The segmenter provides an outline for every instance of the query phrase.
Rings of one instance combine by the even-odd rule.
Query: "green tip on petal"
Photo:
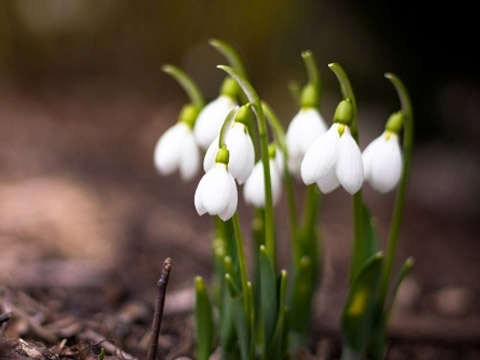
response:
[[[338,105],[335,111],[334,118],[334,122],[349,126],[351,125],[353,118],[354,114],[354,110],[351,101],[347,99],[348,100],[342,100]]]
[[[234,121],[237,122],[241,123],[248,127],[251,123],[253,120],[253,115],[252,110],[251,110],[249,105],[242,105],[238,110],[235,117]]]
[[[228,165],[229,159],[229,152],[225,145],[223,147],[218,150],[215,161],[217,163],[221,163],[227,165]]]
[[[239,85],[238,84],[235,80],[230,77],[226,77],[223,82],[220,91],[220,95],[228,96],[229,97],[234,100],[236,99],[239,93],[240,89]]]
[[[317,87],[309,83],[302,88],[302,91],[300,97],[300,106],[303,108],[315,108],[318,106],[319,100],[319,93]]]
[[[385,128],[385,130],[392,132],[396,134],[399,134],[403,127],[404,115],[402,111],[398,111],[390,115],[389,119],[387,121]]]
[[[178,119],[179,122],[183,122],[184,123],[192,130],[199,112],[199,110],[197,106],[192,104],[185,104],[181,110]]]

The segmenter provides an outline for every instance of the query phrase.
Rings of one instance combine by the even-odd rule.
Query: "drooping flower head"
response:
[[[194,203],[197,213],[201,215],[208,213],[211,215],[218,215],[222,220],[226,221],[232,217],[236,210],[238,199],[237,188],[233,177],[229,171],[228,165],[229,161],[229,153],[228,148],[224,147],[218,150],[214,166],[209,170],[205,174],[200,181],[195,192]]]
[[[198,108],[191,104],[186,104],[183,108],[179,115],[177,123],[166,131],[159,139],[156,144],[154,151],[154,161],[155,167],[161,175],[169,175],[178,170],[183,181],[187,181],[192,179],[197,173],[200,166],[200,152],[196,144],[193,134],[192,129],[198,114]]]
[[[286,142],[289,154],[288,163],[289,170],[294,176],[299,177],[301,164],[302,160],[311,144],[320,136],[327,131],[327,126],[325,121],[317,108],[318,97],[313,86],[307,85],[302,92],[301,97],[301,107],[299,111],[293,118],[288,127],[286,134]]]
[[[236,100],[236,95],[238,92],[238,85],[232,78],[226,78],[223,84],[218,97],[206,105],[199,114],[194,127],[194,134],[196,142],[204,151],[219,134],[223,123],[229,112],[237,106]]]
[[[230,127],[224,130],[226,131],[225,143],[230,152],[229,171],[239,184],[243,184],[251,173],[253,169],[255,161],[255,155],[253,142],[248,130],[248,125],[251,121],[253,115],[248,106],[243,106],[238,109],[231,125],[227,124]],[[215,162],[215,157],[219,147],[219,134],[210,145],[205,155],[203,165],[205,172],[213,167]]]
[[[362,187],[364,176],[363,163],[360,149],[351,134],[349,125],[350,126],[353,116],[353,107],[349,100],[343,100],[338,104],[334,117],[334,123],[327,132],[320,136],[309,148],[301,164],[301,174],[303,182],[308,185],[315,182],[323,193],[328,193],[336,189],[341,184],[350,195],[356,193]]]
[[[255,166],[251,174],[245,183],[243,190],[244,199],[246,203],[257,208],[261,208],[265,207],[266,198],[265,193],[264,173],[264,169],[262,161],[258,161]],[[280,150],[272,143],[269,148],[269,162],[272,197],[273,206],[277,204],[281,195],[281,183],[283,171],[283,157]]]
[[[402,170],[402,152],[399,140],[399,133],[402,127],[403,116],[400,111],[391,115],[385,127],[385,131],[368,145],[365,149],[362,155],[364,166],[364,174],[366,179],[373,189],[381,193],[386,193],[392,190],[398,183],[400,179]]]

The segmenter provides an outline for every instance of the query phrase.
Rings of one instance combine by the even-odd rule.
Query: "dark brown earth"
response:
[[[0,87],[0,315],[12,314],[0,324],[0,359],[95,359],[103,346],[108,356],[145,358],[158,278],[164,258],[171,257],[173,266],[169,284],[161,332],[159,358],[193,357],[192,285],[194,276],[201,275],[208,279],[211,268],[210,236],[212,219],[198,216],[193,208],[193,195],[198,179],[184,185],[177,175],[161,178],[152,167],[152,152],[156,139],[175,121],[181,102],[154,99],[134,90],[99,82],[88,82],[72,85],[57,86],[30,93],[8,86]],[[415,257],[416,267],[401,289],[391,323],[389,359],[480,359],[480,261],[478,184],[480,175],[477,159],[464,148],[438,142],[425,142],[415,149],[411,180],[397,257],[399,263],[409,256]],[[338,318],[345,298],[351,235],[350,198],[339,190],[325,199],[319,221],[323,225],[325,240],[324,277],[316,298],[312,337],[309,347],[301,357],[307,359],[334,359],[339,357]],[[365,188],[365,199],[376,216],[382,238],[387,234],[393,195],[380,196]],[[288,268],[289,245],[285,229],[281,227],[279,242],[281,264]],[[384,115],[384,109],[360,107],[360,117],[377,119]],[[366,128],[361,136],[361,147],[374,137],[377,130]],[[249,209],[240,203],[242,225],[247,233]],[[278,222],[284,224],[285,210],[279,210]],[[292,114],[280,114],[285,122]]]

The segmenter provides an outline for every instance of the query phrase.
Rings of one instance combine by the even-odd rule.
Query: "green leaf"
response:
[[[264,246],[260,246],[260,280],[261,312],[263,323],[264,337],[263,335],[264,349],[267,354],[266,344],[268,344],[273,335],[277,321],[278,311],[278,307],[275,271],[270,259],[267,254]]]
[[[389,303],[386,306],[386,310],[387,316],[391,313],[395,298],[399,288],[401,284],[405,278],[410,272],[412,269],[414,265],[414,259],[411,257],[404,262],[399,272],[393,289],[392,292]]]
[[[371,334],[375,318],[375,309],[377,292],[381,274],[384,256],[379,252],[366,262],[352,281],[346,303],[342,315],[341,323],[342,327],[342,333],[347,347],[355,352],[361,353],[364,351]]]
[[[278,286],[279,290],[279,309],[280,309],[275,331],[273,335],[272,339],[269,344],[269,350],[268,352],[271,359],[287,359],[288,343],[287,339],[288,327],[288,308],[286,305],[287,279],[287,273],[284,269],[280,275],[278,280],[279,284]]]
[[[248,326],[246,320],[246,315],[244,310],[243,301],[241,296],[231,296],[232,312],[235,328],[240,349],[241,356],[242,360],[246,360],[249,359],[250,347]]]
[[[363,214],[362,219],[364,223],[363,228],[365,235],[365,244],[367,251],[367,256],[364,261],[371,257],[379,251],[379,240],[377,230],[375,224],[367,207],[364,204],[363,209]]]
[[[311,319],[311,309],[312,297],[315,290],[313,284],[315,282],[316,274],[316,267],[310,256],[303,256],[298,263],[294,276],[293,285],[290,300],[290,313],[289,326],[292,333],[291,340],[291,352],[293,353],[304,344],[305,337],[308,332]]]
[[[229,353],[234,351],[236,343],[236,337],[233,316],[232,303],[230,294],[226,288],[223,294],[223,301],[220,319],[219,331],[220,335],[220,346],[224,353]]]
[[[204,281],[201,277],[195,277],[196,303],[195,310],[196,332],[196,358],[199,360],[208,360],[212,350],[214,328],[211,303],[207,293]]]

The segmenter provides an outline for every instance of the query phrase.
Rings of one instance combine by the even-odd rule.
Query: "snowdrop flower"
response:
[[[260,159],[256,164],[251,174],[244,185],[243,191],[243,195],[246,203],[257,208],[264,208],[266,200],[265,197],[264,170],[262,161]],[[283,170],[283,157],[279,149],[271,148],[273,153],[269,161],[272,196],[272,201],[274,206],[278,203],[281,193],[281,182]]]
[[[352,136],[348,125],[351,121],[353,111],[351,103],[345,99],[338,106],[334,118],[334,123],[327,132],[320,136],[309,148],[301,164],[301,176],[304,183],[308,185],[316,182],[322,193],[328,193],[336,189],[341,184],[350,195],[355,193],[361,188],[364,178],[363,162],[360,149]]]
[[[237,111],[232,125],[228,130],[225,140],[225,144],[229,150],[230,154],[230,160],[228,164],[230,172],[239,184],[243,184],[250,175],[253,169],[255,162],[255,155],[253,142],[249,134],[247,125],[252,115],[250,110],[247,106],[243,106]],[[203,165],[205,172],[213,167],[215,162],[215,157],[218,150],[219,142],[218,135],[210,145],[205,155]]]
[[[301,108],[301,109],[294,117],[288,127],[286,135],[286,142],[289,153],[288,164],[290,172],[298,177],[300,174],[300,169],[302,160],[311,144],[321,135],[326,132],[327,128],[325,121],[317,109],[311,107]]]
[[[157,142],[154,151],[154,165],[160,175],[169,175],[178,170],[183,181],[187,181],[192,179],[197,173],[200,167],[200,152],[196,144],[192,131],[192,125],[197,117],[198,111],[196,107],[192,105],[185,105],[180,114],[178,122],[164,133]]]
[[[286,142],[289,154],[288,163],[289,172],[299,178],[300,172],[301,163],[305,154],[312,143],[327,130],[327,126],[321,114],[317,109],[319,98],[317,88],[311,84],[307,84],[302,91],[300,99],[301,108],[289,124],[286,134]]]
[[[364,172],[365,178],[369,183],[373,189],[381,193],[386,193],[392,190],[398,183],[400,179],[402,170],[402,151],[400,146],[398,133],[401,127],[392,126],[402,122],[401,114],[397,113],[392,115],[387,123],[386,129],[383,134],[371,142],[365,149],[362,155],[364,166]],[[396,121],[396,117],[400,117],[400,122]]]
[[[238,199],[237,190],[234,179],[228,169],[229,151],[225,147],[218,150],[215,164],[201,179],[197,187],[194,198],[194,203],[197,213],[201,215],[208,213],[211,215],[217,215],[224,221],[229,220],[234,214],[236,210]]]
[[[224,82],[219,96],[214,100],[207,104],[201,111],[195,123],[194,130],[194,136],[198,146],[205,150],[219,134],[224,121],[230,111],[236,107],[237,105],[235,98],[238,85],[233,79],[227,78]]]

